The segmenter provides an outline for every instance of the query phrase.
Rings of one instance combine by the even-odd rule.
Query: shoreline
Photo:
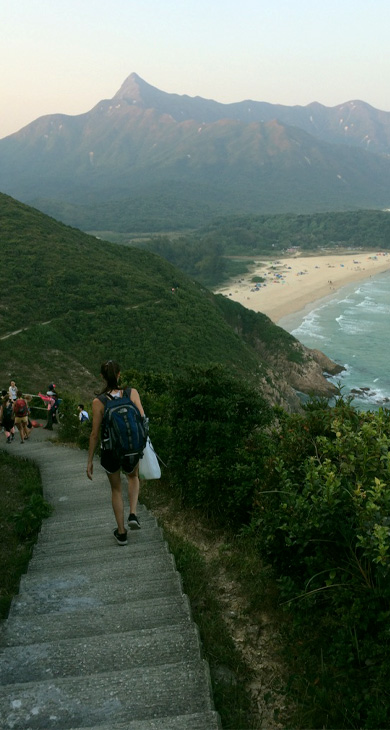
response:
[[[238,302],[247,308],[265,314],[276,324],[293,314],[310,311],[318,302],[334,295],[342,288],[350,283],[368,279],[374,275],[390,270],[390,252],[381,252],[375,253],[371,251],[351,254],[327,254],[315,256],[298,256],[259,260],[251,272],[214,291]],[[260,281],[254,281],[258,277]],[[260,278],[265,279],[261,283]]]

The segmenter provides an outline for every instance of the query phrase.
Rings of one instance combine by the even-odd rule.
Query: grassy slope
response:
[[[40,528],[41,520],[48,515],[48,506],[42,499],[42,488],[38,469],[36,465],[13,457],[11,454],[0,452],[0,482],[2,486],[0,493],[0,552],[1,556],[0,569],[0,619],[6,618],[12,597],[17,591],[21,574],[26,570],[31,554],[32,547],[35,542]]]
[[[157,256],[135,248],[123,248],[94,238],[60,223],[4,195],[0,195],[0,239],[2,266],[0,273],[0,338],[22,328],[20,333],[0,340],[0,380],[5,383],[13,376],[24,390],[35,390],[54,380],[61,389],[76,389],[83,393],[90,392],[101,360],[110,357],[118,359],[124,368],[132,367],[159,370],[176,370],[195,363],[221,362],[249,377],[259,373],[260,358],[227,320],[223,311],[212,294]]]

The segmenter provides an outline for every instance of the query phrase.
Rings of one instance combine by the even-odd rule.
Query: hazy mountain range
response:
[[[191,226],[217,214],[247,212],[259,213],[302,212],[388,207],[390,199],[390,113],[377,110],[362,101],[352,101],[330,108],[317,103],[291,107],[252,101],[224,104],[212,100],[166,93],[149,85],[132,73],[112,99],[100,101],[91,111],[78,116],[52,115],[41,117],[14,134],[0,140],[0,190],[74,225],[91,230],[150,230]]]

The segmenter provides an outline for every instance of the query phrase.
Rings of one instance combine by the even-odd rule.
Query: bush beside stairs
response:
[[[54,508],[52,515],[44,522],[27,572],[21,579],[20,592],[13,600],[8,618],[2,623],[0,635],[0,727],[4,730],[217,730],[221,728],[219,715],[214,711],[208,666],[202,656],[199,638],[173,557],[169,552],[155,518],[141,505],[139,511],[142,530],[128,532],[128,546],[119,546],[111,535],[115,524],[110,503],[110,488],[106,477],[97,460],[93,483],[86,478],[86,453],[48,441],[49,432],[37,428],[22,446],[17,435],[12,445],[0,442],[0,447],[19,457],[33,459],[40,468],[44,497]]]

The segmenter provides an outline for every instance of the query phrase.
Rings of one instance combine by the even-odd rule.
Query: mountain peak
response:
[[[114,100],[122,99],[131,102],[140,102],[144,101],[144,95],[146,91],[158,92],[158,90],[145,82],[139,75],[134,72],[127,77],[118,91],[113,98]]]

